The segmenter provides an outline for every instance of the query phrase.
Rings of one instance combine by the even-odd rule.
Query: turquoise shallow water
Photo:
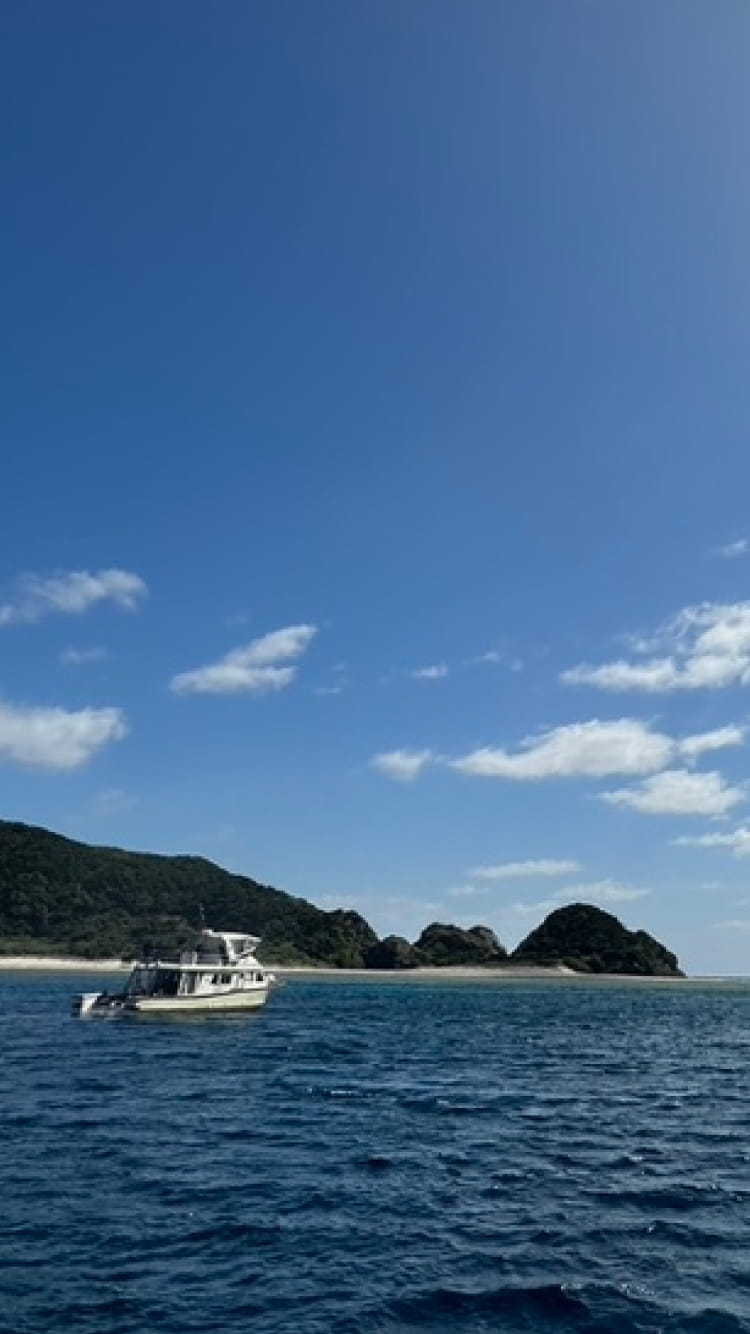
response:
[[[750,1329],[750,987],[533,984],[290,982],[258,1016],[177,1023],[72,1020],[68,997],[92,978],[0,974],[1,1121],[0,1322],[1,1333],[182,1334],[210,1329],[218,1334],[347,1334],[351,1331],[580,1331],[605,1334],[739,1334]]]

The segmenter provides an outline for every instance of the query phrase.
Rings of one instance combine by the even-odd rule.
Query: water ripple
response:
[[[750,1279],[745,1251],[750,1185],[746,1095],[750,1026],[750,988],[533,985],[433,985],[296,982],[279,992],[264,1012],[245,1021],[177,1024],[79,1023],[68,1016],[70,977],[0,976],[0,1040],[3,1062],[0,1252],[0,1334],[189,1334],[209,1328],[230,1334],[371,1334],[398,1330],[461,1334],[554,1330],[558,1334],[750,1334]]]

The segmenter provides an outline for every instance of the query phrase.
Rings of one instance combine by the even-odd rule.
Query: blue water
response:
[[[750,988],[574,984],[290,983],[255,1017],[197,1022],[79,1021],[68,1016],[69,994],[91,978],[0,976],[2,1154],[0,1172],[0,1327],[2,1333],[181,1334],[348,1334],[355,1331],[584,1331],[588,1334],[739,1334],[750,1329]]]

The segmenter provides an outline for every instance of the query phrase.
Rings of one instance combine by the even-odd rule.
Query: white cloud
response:
[[[750,857],[750,827],[739,827],[733,831],[725,833],[711,833],[693,836],[682,836],[670,841],[672,846],[684,846],[710,848],[728,848],[736,858]]]
[[[552,877],[560,875],[574,874],[581,870],[581,864],[574,860],[534,859],[475,867],[466,873],[471,876],[483,879],[497,881],[522,878]]]
[[[451,759],[431,751],[398,750],[374,757],[370,763],[391,777],[413,782],[420,775],[427,762],[443,764],[466,776],[523,781],[536,781],[553,778],[657,775],[680,760],[692,766],[703,754],[742,743],[746,730],[734,724],[677,740],[638,719],[626,718],[607,722],[597,720],[565,725],[523,739],[517,751],[481,746],[466,755]],[[742,798],[739,789],[728,788],[718,774],[689,776],[685,771],[673,768],[670,774],[642,786],[605,794],[606,801],[655,812],[657,801],[666,800],[669,786],[681,785],[681,801],[689,804],[684,808],[693,812],[692,800],[700,800],[709,807],[708,814],[723,813]],[[534,867],[548,863],[511,863],[507,878],[520,874],[554,874],[566,872],[532,870],[519,872],[518,865]],[[481,868],[468,874],[487,873],[491,868]],[[503,879],[502,866],[493,878]]]
[[[372,766],[390,778],[403,782],[412,782],[417,778],[425,767],[435,758],[432,751],[428,749],[414,751],[403,749],[399,749],[392,751],[375,755],[370,762]]]
[[[303,624],[283,628],[269,633],[253,641],[243,649],[236,651],[244,654],[248,662],[254,665],[270,665],[300,657],[306,650],[317,632],[316,627]]]
[[[673,769],[654,774],[635,785],[601,794],[601,799],[613,805],[626,806],[647,814],[724,816],[736,805],[745,799],[745,793],[739,788],[729,786],[719,772],[696,773],[683,769]]]
[[[93,573],[86,571],[61,572],[47,577],[31,574],[21,576],[17,581],[14,595],[11,601],[0,605],[0,626],[20,622],[33,623],[52,613],[79,615],[98,603],[109,600],[125,610],[134,610],[147,595],[147,585],[138,575],[118,569],[105,569]]]
[[[0,703],[0,759],[27,766],[58,770],[69,770],[79,767],[110,742],[122,739],[127,733],[126,720],[121,710],[116,708],[86,709],[72,711],[51,707],[27,707]]]
[[[487,893],[487,886],[475,886],[471,884],[464,884],[450,888],[445,891],[446,897],[461,899],[468,899],[477,897]]]
[[[60,662],[64,665],[84,665],[90,663],[104,660],[107,656],[107,651],[102,647],[93,647],[86,649],[77,649],[72,647],[63,651],[60,655]]]
[[[228,694],[245,692],[261,694],[279,690],[291,684],[297,673],[297,666],[280,664],[302,656],[317,632],[315,626],[298,625],[284,628],[270,633],[230,652],[218,662],[177,674],[170,683],[170,689],[179,694],[192,693]]]
[[[327,697],[340,695],[343,691],[343,685],[333,685],[331,686],[321,686],[313,688],[313,693],[320,697]]]
[[[717,550],[717,554],[727,558],[736,558],[747,554],[750,547],[748,539],[744,537],[720,546]]]
[[[639,720],[626,718],[610,722],[591,721],[562,726],[522,740],[519,752],[509,752],[503,749],[483,747],[448,763],[458,771],[466,775],[523,780],[580,776],[599,777],[615,774],[639,774],[653,772],[669,763],[676,745],[667,735],[655,731]]]
[[[705,603],[685,608],[653,637],[630,642],[634,652],[658,654],[643,662],[631,662],[623,659],[597,666],[583,663],[561,673],[561,681],[571,685],[587,685],[610,691],[636,690],[655,693],[686,689],[714,689],[750,683],[750,601],[731,604]]]
[[[589,685],[605,690],[618,691],[637,690],[658,692],[674,688],[676,669],[674,660],[668,659],[655,659],[648,663],[634,664],[619,660],[595,668],[585,663],[561,672],[562,683],[570,685]]]
[[[447,664],[443,663],[439,663],[412,670],[409,675],[414,679],[419,680],[436,680],[444,678],[448,675],[449,670]]]
[[[738,930],[743,931],[750,930],[750,919],[735,918],[731,919],[727,919],[713,923],[714,929],[726,929],[735,931]]]

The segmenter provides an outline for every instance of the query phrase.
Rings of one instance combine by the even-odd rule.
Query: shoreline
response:
[[[0,971],[97,972],[119,972],[129,969],[131,965],[118,958],[112,959],[84,959],[56,956],[4,956],[0,955]]]
[[[682,977],[616,974],[592,974],[578,973],[564,966],[525,966],[485,967],[458,965],[423,967],[405,970],[387,970],[281,965],[267,964],[281,981],[376,981],[403,982],[466,981],[492,983],[520,981],[580,982],[609,984],[656,983],[722,983],[748,980],[739,977],[719,976],[700,976]],[[118,959],[84,959],[56,956],[0,956],[0,972],[120,974],[126,973],[132,966],[131,962]]]

